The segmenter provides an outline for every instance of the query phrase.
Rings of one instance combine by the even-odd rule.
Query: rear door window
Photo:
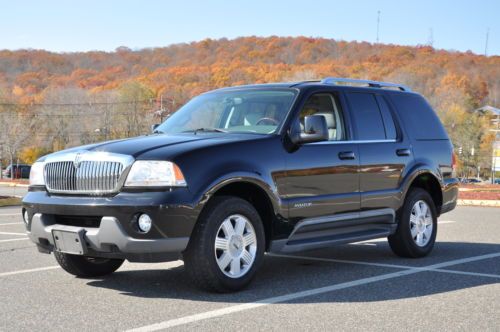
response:
[[[387,102],[383,96],[379,95],[376,96],[376,97],[380,110],[383,119],[386,137],[386,139],[396,139],[397,137],[397,133],[393,117],[390,110],[388,105]]]
[[[347,100],[348,100],[353,118],[353,123],[357,136],[357,140],[386,140],[386,135],[383,120],[380,110],[374,95],[370,93],[356,93],[346,93]]]

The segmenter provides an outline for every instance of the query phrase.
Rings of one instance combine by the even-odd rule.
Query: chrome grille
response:
[[[116,191],[120,177],[124,168],[123,164],[119,162],[107,161],[84,160],[77,165],[72,161],[66,161],[48,162],[45,166],[44,173],[46,186],[49,192],[66,193],[75,193],[100,194],[110,193]]]

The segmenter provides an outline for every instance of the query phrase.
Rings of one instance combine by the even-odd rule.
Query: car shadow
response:
[[[183,265],[166,269],[128,270],[118,271],[106,278],[88,280],[89,286],[116,290],[125,296],[145,298],[158,298],[181,299],[196,301],[239,303],[257,301],[268,298],[352,281],[400,271],[404,269],[384,266],[365,265],[330,261],[325,260],[342,260],[361,261],[370,263],[402,265],[410,267],[423,267],[443,262],[500,252],[500,244],[444,242],[437,243],[433,253],[427,257],[419,259],[405,259],[394,256],[385,242],[347,245],[303,253],[298,255],[319,258],[320,260],[303,259],[296,256],[292,258],[267,255],[254,281],[246,288],[240,292],[224,294],[210,293],[197,289],[187,277]],[[291,301],[295,303],[328,302],[367,302],[391,300],[431,295],[491,284],[500,283],[500,256],[470,263],[447,266],[446,269],[487,274],[496,274],[498,278],[423,271],[409,275],[362,285],[321,295]]]

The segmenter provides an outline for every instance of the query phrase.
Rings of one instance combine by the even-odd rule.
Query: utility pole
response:
[[[378,45],[379,41],[379,32],[380,20],[380,16],[381,12],[379,9],[377,12],[377,29],[376,42]]]
[[[160,95],[160,123],[163,123],[163,117],[165,110],[163,108],[163,97],[164,96]]]
[[[492,151],[492,157],[491,178],[491,184],[495,184],[496,171],[497,165],[496,166],[497,154],[497,147],[499,151],[500,149],[500,144],[497,140],[498,134],[500,131],[500,115],[497,115],[496,121],[496,129],[490,129],[491,132],[492,130],[495,134],[495,141],[493,142]]]
[[[175,107],[175,100],[169,97],[165,98],[172,106],[167,108],[164,108],[163,105],[163,97],[164,96],[160,95],[160,109],[154,112],[155,115],[160,117],[160,120],[162,124],[165,117],[166,115],[167,117],[174,111]]]
[[[486,34],[485,46],[485,50],[484,55],[487,56],[488,49],[489,33],[490,29],[488,26]]]
[[[2,166],[3,166],[2,162],[3,158],[2,154],[3,150],[3,142],[0,142],[0,181],[3,177],[3,170]]]

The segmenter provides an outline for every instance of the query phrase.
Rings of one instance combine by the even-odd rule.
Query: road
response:
[[[26,239],[18,208],[0,208],[0,331],[43,330],[130,330],[148,331],[167,328],[178,330],[289,330],[458,330],[499,331],[500,324],[500,208],[459,207],[454,211],[442,216],[439,221],[438,241],[432,255],[422,259],[403,259],[394,256],[383,239],[304,253],[292,256],[266,255],[263,266],[253,284],[242,292],[231,294],[211,294],[194,289],[185,276],[181,262],[154,264],[125,264],[118,272],[106,278],[77,279],[58,268],[52,256],[38,253],[33,244]]]

